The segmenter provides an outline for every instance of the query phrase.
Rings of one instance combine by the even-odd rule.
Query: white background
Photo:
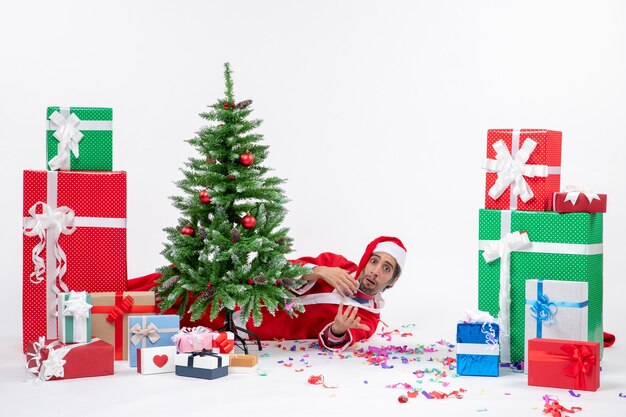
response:
[[[204,123],[197,115],[223,95],[223,62],[233,65],[236,100],[253,99],[254,116],[265,120],[260,129],[271,152],[266,162],[276,176],[288,179],[284,191],[291,200],[286,225],[295,241],[294,257],[332,251],[357,261],[369,240],[382,234],[399,236],[410,250],[405,270],[396,288],[386,294],[388,305],[382,318],[393,326],[414,322],[420,343],[454,337],[454,323],[477,304],[477,218],[484,201],[484,172],[480,169],[489,128],[548,128],[563,131],[562,184],[582,184],[609,195],[604,224],[604,329],[617,334],[619,344],[625,334],[623,255],[626,251],[624,135],[626,107],[626,3],[618,1],[298,1],[128,1],[84,2],[59,0],[4,3],[0,17],[0,152],[3,160],[0,217],[4,292],[0,334],[3,346],[17,358],[21,339],[21,244],[22,170],[46,168],[44,119],[47,105],[112,107],[114,111],[114,169],[128,171],[128,276],[146,275],[162,264],[163,228],[176,224],[178,214],[167,198],[179,192],[172,182],[181,178],[179,167],[195,152],[186,142]]]

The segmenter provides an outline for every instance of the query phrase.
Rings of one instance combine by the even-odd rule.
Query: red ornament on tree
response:
[[[191,236],[193,237],[195,234],[195,230],[189,224],[188,226],[184,226],[181,230],[181,234]]]
[[[228,102],[224,102],[224,109],[226,110],[230,110],[234,108],[235,107],[235,103],[234,102],[230,103]]]
[[[213,286],[211,282],[207,282],[207,288],[212,288],[212,286]]]
[[[232,181],[235,180],[236,177],[234,175],[230,174],[226,176],[228,179]]]
[[[207,204],[208,204],[211,202],[211,198],[210,198],[207,190],[205,189],[203,189],[199,194],[199,199],[202,203]]]
[[[251,279],[248,279],[247,282],[249,285],[253,285],[254,283],[255,282]]]
[[[247,151],[239,156],[239,161],[241,165],[247,166],[251,166],[254,162],[254,155],[248,151]]]
[[[251,229],[255,227],[256,223],[256,221],[255,217],[249,214],[245,215],[247,216],[244,216],[241,223],[243,227],[247,229]]]

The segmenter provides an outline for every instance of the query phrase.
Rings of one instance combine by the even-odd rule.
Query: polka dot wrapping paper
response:
[[[67,148],[65,152],[67,160],[60,169],[65,170],[81,170],[112,171],[112,151],[113,147],[112,132],[112,108],[98,108],[76,107],[67,108],[55,107],[48,107],[46,117],[47,168],[52,170],[59,169],[49,162],[60,153],[60,147],[63,148],[61,136],[74,134],[74,138],[78,139],[78,156]]]
[[[500,259],[487,263],[482,255],[487,244],[502,239],[509,232],[526,231],[531,243],[530,248],[510,252],[510,362],[520,362],[524,360],[525,322],[525,281],[531,279],[558,280],[588,283],[588,341],[603,342],[602,312],[602,269],[603,261],[602,246],[603,218],[601,213],[571,213],[563,214],[551,212],[521,211],[508,211],[479,209],[479,270],[478,307],[494,316],[499,314],[500,274]],[[503,219],[510,218],[509,230],[502,230]]]
[[[527,183],[533,194],[532,198],[524,203],[519,196],[511,201],[511,190],[514,184],[509,185],[497,199],[492,198],[489,194],[490,189],[495,185],[498,178],[497,172],[486,172],[485,208],[505,210],[514,209],[528,211],[548,211],[552,209],[553,194],[560,191],[560,177],[562,132],[540,129],[520,129],[518,138],[513,133],[515,129],[489,129],[487,140],[487,159],[496,160],[496,151],[493,145],[500,140],[504,142],[513,159],[528,138],[537,143],[536,147],[530,154],[526,162],[527,165],[546,165],[548,174],[546,177],[537,176],[531,177],[523,175],[523,180]]]
[[[23,236],[23,345],[42,336],[56,340],[57,334],[55,313],[56,307],[56,293],[69,290],[93,292],[122,291],[126,290],[127,274],[126,231],[126,172],[35,171],[26,170],[24,174],[24,195],[23,210],[24,224],[33,226],[32,212],[38,217],[47,210],[57,216],[59,211],[73,210],[74,217],[74,232],[67,234],[59,233],[57,246],[54,242],[54,228],[48,227],[41,236]],[[40,270],[36,268],[36,257],[45,267]],[[66,269],[63,275],[62,270],[63,263]]]

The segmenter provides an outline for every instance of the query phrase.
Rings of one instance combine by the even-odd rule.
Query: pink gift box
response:
[[[199,352],[204,349],[211,350],[213,347],[213,340],[216,334],[208,328],[201,326],[190,328],[186,327],[182,329],[175,335],[172,338],[176,345],[178,352],[183,353]]]

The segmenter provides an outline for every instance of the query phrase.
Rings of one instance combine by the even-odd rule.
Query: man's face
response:
[[[397,265],[396,260],[389,254],[382,252],[374,252],[358,278],[359,288],[362,292],[369,295],[373,295],[386,288],[392,279]]]

